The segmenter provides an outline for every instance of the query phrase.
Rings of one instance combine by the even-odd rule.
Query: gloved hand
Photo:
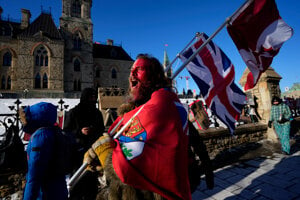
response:
[[[272,128],[272,121],[269,121],[268,123],[268,127],[271,128]]]
[[[115,147],[115,143],[110,136],[106,133],[104,133],[92,146],[93,151],[94,151],[98,158],[103,168],[104,166],[105,168],[105,162],[107,157],[110,152],[112,152]]]
[[[95,171],[99,171],[103,168],[100,165],[98,158],[97,160],[97,156],[96,154],[92,148],[90,148],[84,155],[83,163],[87,163],[88,164],[87,169],[88,170],[93,172]]]
[[[282,124],[290,120],[283,118],[282,119],[277,121],[278,123]]]

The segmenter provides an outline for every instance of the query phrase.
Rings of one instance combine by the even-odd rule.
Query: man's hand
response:
[[[92,148],[90,148],[84,155],[83,163],[87,163],[88,165],[87,170],[92,171],[100,171],[101,167],[102,168],[100,164],[96,154]]]
[[[101,164],[104,168],[105,166],[105,162],[107,157],[110,152],[112,152],[115,147],[115,143],[110,136],[106,133],[104,133],[92,146],[92,148],[95,153],[100,161]]]
[[[90,135],[89,134],[91,130],[90,127],[83,127],[81,130],[82,134],[86,135]]]

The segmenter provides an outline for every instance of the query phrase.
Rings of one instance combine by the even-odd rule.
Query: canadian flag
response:
[[[288,40],[293,34],[293,29],[284,22],[280,15],[274,0],[249,0],[249,5],[243,11],[232,18],[231,24],[227,26],[227,30],[238,49],[243,59],[250,71],[247,77],[247,80],[244,89],[247,90],[253,88],[259,80],[261,74],[268,69],[272,62],[274,56],[276,56],[284,42]]]

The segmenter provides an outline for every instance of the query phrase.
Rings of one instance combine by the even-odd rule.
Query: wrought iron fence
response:
[[[16,132],[26,146],[27,142],[23,140],[25,134],[22,129],[22,123],[20,122],[19,113],[20,108],[25,106],[21,106],[22,102],[18,99],[14,102],[14,105],[9,105],[8,107],[11,111],[15,111],[12,113],[1,113],[0,116],[0,152],[3,151],[7,148],[12,144],[13,136],[9,130],[13,130],[12,134],[16,134]],[[68,109],[69,105],[66,105],[62,98],[58,102],[57,109],[60,111],[64,111],[62,110]]]

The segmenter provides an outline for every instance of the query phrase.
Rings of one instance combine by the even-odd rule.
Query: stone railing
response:
[[[230,150],[237,147],[245,146],[252,143],[256,143],[263,140],[267,138],[267,125],[260,123],[254,123],[248,124],[238,126],[235,131],[233,136],[229,133],[228,129],[222,128],[210,128],[206,130],[199,130],[199,134],[203,141],[211,158],[213,158],[221,152],[225,151]]]

